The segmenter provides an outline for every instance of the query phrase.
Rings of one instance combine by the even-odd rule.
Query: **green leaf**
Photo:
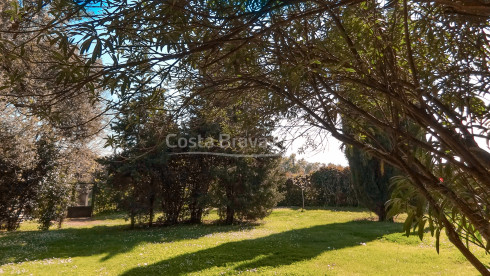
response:
[[[419,220],[418,229],[418,235],[421,241],[422,239],[423,241],[424,230],[426,222],[426,220],[425,219],[421,219]]]
[[[414,213],[409,213],[408,217],[407,218],[404,223],[404,227],[403,228],[406,233],[407,238],[410,234],[410,231],[414,216]]]
[[[440,241],[440,229],[437,229],[436,234],[436,250],[439,255]]]
[[[92,43],[93,39],[94,38],[90,38],[90,39],[84,41],[80,47],[80,54],[82,54],[86,53],[89,49]]]
[[[101,56],[102,52],[102,44],[100,40],[97,40],[96,44],[93,51],[91,61],[94,62]]]
[[[429,227],[431,234],[432,238],[434,235],[434,226],[432,217],[429,216],[428,221],[429,219]]]

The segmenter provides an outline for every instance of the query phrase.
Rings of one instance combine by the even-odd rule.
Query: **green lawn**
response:
[[[209,275],[248,274],[293,275],[424,275],[428,274],[477,275],[478,273],[446,239],[442,239],[440,256],[434,250],[434,240],[428,236],[421,242],[416,236],[406,237],[401,233],[402,224],[373,222],[370,213],[357,209],[314,209],[303,212],[293,209],[276,209],[268,218],[258,224],[226,226],[209,224],[197,226],[189,225],[162,228],[129,230],[122,216],[101,216],[87,222],[72,221],[65,224],[63,229],[44,232],[36,230],[36,225],[24,222],[20,231],[13,233],[0,233],[0,274],[22,274],[45,275],[61,274],[72,275],[176,275],[180,274]],[[490,264],[490,257],[486,256],[484,262]],[[216,216],[212,214],[206,219],[211,220]],[[484,253],[478,252],[482,258]]]

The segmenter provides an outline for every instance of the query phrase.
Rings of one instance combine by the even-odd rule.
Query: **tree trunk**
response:
[[[304,210],[305,206],[304,194],[304,190],[302,187],[301,191],[302,197],[302,210]]]
[[[192,209],[190,221],[192,223],[200,224],[202,220],[203,210],[202,208],[197,208],[193,210]]]
[[[386,212],[384,206],[383,208],[379,208],[377,213],[378,217],[378,221],[385,221],[386,219]]]
[[[149,227],[152,227],[153,226],[154,214],[154,205],[155,197],[153,194],[150,198],[150,202],[149,219]]]
[[[226,213],[226,218],[225,223],[229,225],[233,224],[234,222],[234,218],[235,212],[234,208],[230,207],[232,206],[227,206]]]
[[[130,226],[132,230],[134,228],[135,224],[135,213],[133,209],[132,208],[130,215],[130,220],[131,226]]]
[[[64,219],[64,215],[62,215],[58,220],[58,229],[61,229],[62,227],[62,226]]]
[[[443,222],[446,227],[446,233],[449,239],[459,250],[472,265],[484,276],[490,276],[490,270],[486,268],[484,264],[466,247],[459,237],[454,228],[452,224],[443,216]]]
[[[96,211],[95,210],[95,204],[97,189],[97,182],[94,182],[94,184],[92,190],[91,200],[92,212]]]

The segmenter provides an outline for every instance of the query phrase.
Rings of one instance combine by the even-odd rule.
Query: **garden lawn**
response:
[[[422,242],[414,235],[406,238],[401,231],[403,226],[399,223],[374,222],[371,214],[361,209],[310,209],[303,212],[297,209],[278,208],[266,219],[257,223],[228,226],[211,224],[217,214],[208,215],[206,225],[186,225],[145,229],[130,230],[122,215],[99,216],[89,220],[70,220],[62,228],[48,231],[37,231],[35,223],[25,222],[18,232],[10,233],[0,232],[0,274],[47,275],[174,275],[184,274],[205,275],[261,274],[270,275],[439,275],[443,274],[462,275],[479,275],[476,271],[450,243],[446,237],[442,237],[440,254],[435,253],[434,240],[428,233]],[[490,258],[481,251],[475,252],[486,264],[490,264]]]

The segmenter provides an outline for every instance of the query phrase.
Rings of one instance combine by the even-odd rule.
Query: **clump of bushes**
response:
[[[144,224],[148,226],[159,225],[171,225],[185,222],[200,223],[204,215],[212,208],[216,208],[222,221],[229,224],[239,221],[261,219],[268,215],[281,198],[277,188],[279,183],[280,175],[274,168],[277,160],[271,159],[263,160],[251,158],[234,158],[210,156],[190,156],[183,155],[171,157],[167,159],[163,158],[161,163],[143,162],[123,163],[107,161],[107,175],[105,180],[98,183],[96,202],[95,206],[106,206],[107,210],[114,206],[109,202],[115,202],[118,210],[127,211],[132,227]],[[157,212],[164,213],[160,218],[154,218]],[[164,151],[160,155],[167,155]],[[98,211],[105,211],[98,207]]]
[[[278,203],[281,206],[302,206],[304,201],[304,206],[358,206],[358,200],[355,192],[352,186],[349,167],[345,167],[329,164],[307,174],[290,174],[286,181],[281,185],[280,190],[284,194],[284,199]]]

